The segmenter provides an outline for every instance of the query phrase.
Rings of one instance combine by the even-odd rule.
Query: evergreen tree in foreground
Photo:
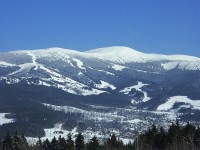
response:
[[[87,149],[90,150],[96,150],[100,149],[100,144],[96,136],[94,136],[89,142],[87,145]]]
[[[72,135],[69,133],[67,136],[66,144],[67,150],[74,150],[74,141],[72,139]]]
[[[7,134],[2,142],[2,150],[27,150],[29,148],[26,138],[23,136],[25,135],[19,136],[17,133],[16,131],[15,134],[12,138],[8,132]]]
[[[51,144],[47,138],[42,144],[42,150],[50,150],[51,146]]]
[[[80,132],[77,136],[76,141],[75,139],[75,144],[76,150],[84,150],[85,145],[84,142],[84,138],[82,134]]]
[[[101,145],[97,137],[95,136],[91,138],[89,142],[85,145],[83,136],[80,132],[77,136],[75,140],[75,145],[71,135],[69,133],[66,140],[60,136],[57,140],[55,137],[50,141],[47,138],[44,142],[39,138],[38,142],[34,146],[29,146],[24,135],[18,135],[17,132],[12,137],[8,132],[5,138],[1,142],[0,150],[200,150],[200,127],[196,127],[188,122],[185,126],[182,126],[177,122],[171,125],[167,131],[162,127],[158,128],[154,125],[151,126],[148,131],[144,133],[139,135],[134,141],[134,143],[129,143],[126,145],[113,134],[112,134],[110,138],[105,141],[101,141],[105,143]]]
[[[12,139],[9,133],[10,132],[8,132],[5,138],[2,142],[2,149],[5,150],[11,150],[12,148]]]

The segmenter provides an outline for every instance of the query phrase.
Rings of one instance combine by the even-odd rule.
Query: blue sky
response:
[[[200,56],[200,0],[115,0],[0,0],[0,51],[16,50],[21,49],[33,49],[55,47],[60,47],[78,50],[82,51],[97,48],[111,46],[127,46],[143,52],[150,53],[175,54],[186,54]]]

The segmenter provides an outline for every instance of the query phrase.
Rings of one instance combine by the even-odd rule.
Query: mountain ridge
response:
[[[200,63],[199,58],[190,56],[176,55],[171,56],[152,54],[147,54],[136,51],[126,47],[110,47],[108,48],[97,49],[87,52],[82,52],[60,48],[54,48],[38,50],[29,50],[0,53],[0,100],[1,108],[0,113],[9,113],[15,122],[5,125],[0,126],[0,130],[3,134],[7,129],[22,131],[28,136],[45,136],[44,129],[54,135],[52,127],[56,124],[61,123],[60,126],[67,124],[66,120],[70,117],[77,120],[77,123],[81,120],[89,127],[85,132],[92,130],[99,132],[103,132],[107,134],[111,130],[120,130],[118,134],[122,137],[125,137],[128,130],[132,133],[135,131],[144,131],[149,123],[169,124],[177,119],[186,122],[191,120],[197,123],[200,122],[199,118],[200,110],[199,104],[200,98]],[[78,124],[74,124],[73,129],[77,128]],[[32,127],[24,129],[24,125]],[[35,132],[39,128],[39,132]]]
[[[45,57],[54,55],[61,55],[59,56],[66,55],[75,55],[83,57],[91,58],[95,58],[103,60],[107,60],[111,62],[122,63],[120,64],[136,62],[142,63],[156,61],[173,61],[177,63],[177,64],[184,61],[187,62],[191,62],[197,64],[198,62],[200,67],[200,58],[195,56],[183,55],[170,55],[154,54],[152,53],[148,54],[137,51],[128,47],[120,46],[114,46],[112,47],[108,47],[95,49],[87,51],[82,51],[84,52],[69,49],[59,48],[35,49],[37,50],[22,50],[6,52],[0,53],[1,54],[11,53],[12,54],[34,54],[38,57]]]

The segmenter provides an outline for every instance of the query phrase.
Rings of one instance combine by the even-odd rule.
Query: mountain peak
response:
[[[140,52],[135,50],[128,47],[122,46],[111,46],[113,47],[108,47],[95,49],[87,51],[85,52],[90,53],[95,53],[102,54],[100,53],[106,54],[110,53],[114,54],[118,54],[121,55],[126,54],[126,55],[130,53],[139,54],[143,54]]]
[[[39,57],[50,57],[58,55],[60,56],[67,55],[76,55],[78,56],[90,58],[91,57],[108,61],[118,63],[126,63],[137,62],[141,63],[151,61],[175,61],[178,63],[184,61],[198,63],[199,65],[200,59],[200,58],[194,56],[180,55],[171,55],[151,54],[147,54],[133,49],[125,46],[114,46],[110,47],[107,47],[95,49],[83,52],[74,50],[61,48],[55,47],[43,49],[31,50],[27,50],[13,51],[10,53],[15,53],[19,54],[22,53],[29,54],[31,53]]]
[[[109,47],[94,49],[95,50],[86,51],[86,53],[102,59],[105,59],[111,61],[122,63],[131,62],[135,60],[141,60],[147,55],[143,53],[135,50],[128,47],[122,46],[112,46],[114,47]]]

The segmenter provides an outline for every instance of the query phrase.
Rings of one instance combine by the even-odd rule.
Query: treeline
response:
[[[28,145],[28,143],[24,135],[17,135],[17,133],[16,132],[14,136],[10,136],[9,133],[7,135],[1,143],[1,150],[119,150],[117,149],[124,150],[132,150],[133,148],[133,144],[129,143],[130,144],[125,145],[122,140],[117,139],[117,138],[114,134],[103,143],[100,143],[96,136],[90,139],[91,140],[87,143],[84,142],[84,137],[80,132],[77,136],[75,140],[72,139],[72,135],[70,134],[68,134],[66,139],[60,136],[57,140],[55,137],[50,141],[47,139],[44,141],[43,141],[39,138],[36,144],[34,145]]]
[[[183,126],[180,125],[178,121],[176,123],[172,123],[172,124],[167,131],[162,127],[159,128],[159,129],[153,124],[151,128],[147,131],[144,133],[140,135],[135,139],[134,146],[136,150],[200,150],[200,127],[196,127],[193,125],[189,123]]]
[[[189,123],[183,126],[180,125],[179,122],[174,123],[166,130],[162,127],[158,128],[153,124],[149,129],[149,130],[142,134],[139,134],[135,139],[133,143],[125,144],[113,134],[106,140],[102,142],[95,136],[89,140],[86,144],[84,137],[80,132],[73,141],[72,136],[73,135],[69,134],[66,138],[60,137],[57,139],[54,137],[50,142],[47,138],[44,142],[39,138],[36,144],[32,146],[28,145],[26,138],[22,135],[18,135],[16,131],[15,136],[9,136],[9,132],[2,141],[0,146],[2,150],[200,150],[200,127],[196,127]]]

